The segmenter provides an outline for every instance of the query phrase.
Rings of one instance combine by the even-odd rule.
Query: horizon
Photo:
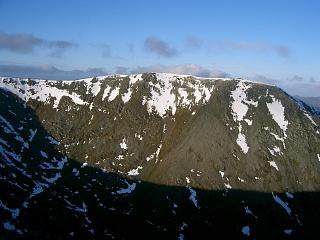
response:
[[[184,3],[167,1],[156,2],[142,1],[136,2],[128,1],[116,2],[94,1],[89,2],[83,1],[31,1],[23,2],[15,0],[9,1],[0,1],[4,23],[0,30],[0,76],[9,77],[24,77],[55,80],[71,80],[113,74],[132,74],[146,72],[164,72],[202,77],[222,77],[241,78],[278,86],[290,94],[306,97],[320,97],[320,71],[315,56],[320,55],[320,49],[318,45],[320,34],[317,30],[320,22],[319,10],[320,3],[316,1],[274,1],[257,2],[248,0],[239,2],[230,1],[201,1]]]

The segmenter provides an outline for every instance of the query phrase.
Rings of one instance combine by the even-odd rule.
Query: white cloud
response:
[[[132,73],[153,72],[164,72],[169,73],[184,74],[197,76],[202,77],[227,77],[230,75],[229,74],[223,71],[217,69],[204,67],[200,65],[196,64],[192,64],[170,65],[166,65],[158,64],[156,65],[144,66],[138,67],[134,69],[131,71]]]

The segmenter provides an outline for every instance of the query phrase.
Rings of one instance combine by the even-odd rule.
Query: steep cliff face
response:
[[[133,226],[126,232],[117,231],[121,225],[136,219],[135,226],[145,228],[145,235],[156,233],[163,237],[193,236],[216,229],[225,229],[230,226],[230,236],[251,235],[264,236],[264,227],[277,228],[269,233],[269,237],[292,235],[283,231],[294,230],[298,236],[303,236],[313,220],[309,207],[319,199],[317,193],[320,189],[320,120],[316,113],[275,86],[261,84],[239,79],[206,79],[170,74],[149,73],[137,75],[100,77],[73,81],[53,81],[6,78],[0,78],[1,98],[1,150],[1,193],[0,212],[3,216],[3,230],[12,237],[11,233],[23,236],[43,236],[47,231],[48,237],[74,235],[76,223],[83,224],[76,235],[83,234],[127,238],[138,233]],[[50,206],[42,217],[46,221],[31,219],[31,215],[41,217],[41,208],[46,205]],[[44,227],[44,223],[56,223],[60,221],[58,229]],[[214,216],[223,216],[226,212],[231,215],[229,220],[223,219],[217,220]],[[300,217],[305,216],[305,223],[308,227],[302,228]],[[275,216],[280,217],[273,227],[270,221]],[[304,192],[314,192],[313,197],[305,197]],[[256,212],[249,211],[248,203]],[[222,204],[222,209],[216,208],[216,204]],[[63,219],[57,213],[67,214]],[[112,224],[109,218],[117,219]],[[143,204],[147,199],[149,206]],[[100,221],[107,221],[105,226]]]

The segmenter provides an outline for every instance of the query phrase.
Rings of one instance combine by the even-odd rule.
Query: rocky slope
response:
[[[126,76],[119,75],[72,81],[53,81],[7,78],[0,78],[0,99],[1,103],[0,130],[0,193],[1,235],[5,238],[135,238],[194,238],[209,234],[213,236],[267,238],[313,238],[316,234],[320,181],[320,117],[305,104],[296,100],[277,87],[238,79],[205,79],[182,75],[148,73]]]

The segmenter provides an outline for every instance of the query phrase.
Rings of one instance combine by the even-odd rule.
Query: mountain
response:
[[[297,98],[304,102],[310,106],[314,108],[319,112],[320,112],[320,97],[304,97],[296,96],[296,98]]]
[[[191,76],[160,73],[147,73],[135,75],[115,75],[71,81],[55,81],[0,77],[0,155],[0,205],[1,223],[0,230],[2,239],[79,239],[186,238],[218,237],[270,239],[300,238],[317,239],[320,193],[320,121],[318,113],[303,102],[292,97],[277,87],[241,79],[200,78]]]

